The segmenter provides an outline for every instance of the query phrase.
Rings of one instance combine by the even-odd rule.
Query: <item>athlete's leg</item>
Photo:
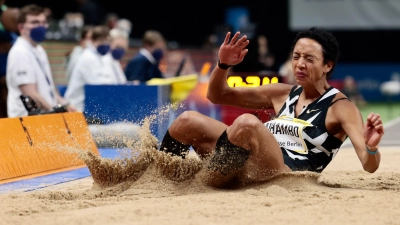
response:
[[[194,111],[185,111],[175,119],[169,128],[160,146],[160,150],[169,152],[175,155],[182,155],[181,152],[184,153],[188,152],[191,145],[196,152],[202,159],[213,152],[216,143],[221,134],[228,126],[222,122],[206,116]]]
[[[224,152],[218,155],[218,147],[216,150],[216,157],[211,158],[211,163],[221,163],[225,166],[211,166],[208,177],[207,183],[212,186],[219,187],[223,187],[265,180],[280,172],[287,172],[291,170],[284,164],[283,156],[279,146],[275,138],[260,120],[252,114],[245,114],[238,117],[234,122],[227,130],[227,142],[230,149],[235,151],[230,153]],[[235,163],[229,163],[233,160],[219,160],[224,157],[227,158],[236,158]],[[245,151],[249,151],[247,155]],[[226,171],[230,169],[230,173]]]

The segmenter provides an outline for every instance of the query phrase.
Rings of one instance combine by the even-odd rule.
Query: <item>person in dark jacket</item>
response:
[[[126,77],[128,81],[133,81],[134,83],[138,83],[145,82],[153,78],[163,78],[163,74],[159,67],[159,64],[164,55],[166,48],[166,42],[164,38],[160,32],[153,30],[149,30],[145,32],[142,41],[142,46],[137,54],[130,60],[125,69]]]

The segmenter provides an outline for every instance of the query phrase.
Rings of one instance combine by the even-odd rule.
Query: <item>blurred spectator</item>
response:
[[[386,81],[381,83],[380,88],[380,90],[382,94],[387,96],[389,101],[390,101],[392,97],[400,94],[400,75],[396,72],[392,74],[391,79],[392,80]]]
[[[116,28],[123,30],[128,33],[128,37],[131,33],[132,29],[132,25],[131,21],[130,21],[127,19],[120,19],[117,21],[117,25]]]
[[[115,13],[109,13],[106,15],[106,19],[105,24],[110,30],[117,27],[117,22],[119,18],[119,16]]]
[[[46,17],[48,23],[49,23],[49,19],[52,19],[52,16],[53,14],[51,9],[47,7],[44,7],[44,14]]]
[[[216,25],[216,27],[214,29],[214,33],[216,37],[215,43],[218,47],[219,50],[220,45],[223,43],[227,32],[231,31],[232,33],[232,27],[228,24],[218,24],[220,25]]]
[[[110,75],[111,84],[123,84],[127,83],[126,77],[121,65],[120,61],[123,57],[128,49],[129,44],[128,33],[123,30],[118,29],[114,28],[114,29],[110,30],[111,42],[110,46],[110,50],[103,58],[103,63],[107,66],[109,70],[108,74]]]
[[[6,82],[6,76],[7,58],[10,50],[12,46],[17,38],[17,34],[18,30],[17,28],[19,12],[19,8],[10,8],[5,5],[5,0],[1,0],[0,3],[0,118],[7,118],[7,100],[8,90]]]
[[[361,93],[359,91],[356,82],[352,76],[349,75],[345,77],[343,81],[343,86],[342,93],[346,95],[350,101],[351,101],[356,105],[360,107],[367,105]]]
[[[276,65],[275,60],[274,54],[270,51],[269,46],[268,39],[263,35],[258,35],[252,39],[247,47],[248,51],[247,55],[241,63],[232,67],[234,72],[258,72],[269,71],[278,72],[278,69]]]
[[[48,29],[49,31],[50,27],[52,27],[56,26],[56,21],[53,17],[53,12],[50,8],[46,7],[44,9],[44,13],[46,17],[49,28]]]
[[[256,24],[252,23],[250,20],[250,11],[247,7],[239,6],[235,6],[233,7],[228,7],[225,12],[225,22],[231,26],[232,27],[232,31],[235,32],[240,31],[242,35],[246,35],[248,39],[253,39],[255,36],[255,32]]]
[[[291,52],[288,57],[286,61],[282,64],[279,70],[279,74],[283,77],[283,82],[286,83],[294,85],[297,83],[294,73],[292,63],[292,52]]]
[[[84,112],[85,91],[84,88],[86,84],[92,85],[107,84],[111,84],[112,80],[111,80],[106,66],[102,60],[102,56],[106,55],[109,51],[110,47],[110,40],[109,29],[103,25],[99,25],[92,28],[92,45],[87,46],[83,51],[77,63],[73,69],[65,94],[65,98],[73,104],[76,105],[78,111]]]
[[[190,50],[185,51],[181,50],[174,50],[168,52],[160,63],[160,67],[164,78],[174,77],[179,76],[183,76],[192,74],[197,73],[190,53]]]
[[[218,39],[217,35],[213,34],[212,34],[208,36],[207,36],[205,41],[204,41],[202,45],[202,49],[208,51],[215,51],[216,48],[218,50],[221,45],[217,43]]]
[[[255,37],[256,24],[250,22],[250,18],[249,15],[242,15],[237,18],[238,31],[240,31],[242,35],[246,35],[249,39],[253,39],[254,35]]]
[[[57,32],[55,31],[57,28],[52,29],[52,33],[51,38],[55,39],[59,39],[61,38],[73,41],[78,40],[79,40],[80,33],[84,25],[83,16],[81,13],[66,13],[63,18],[58,23],[59,36],[57,36]]]
[[[83,16],[85,25],[101,25],[105,23],[106,13],[106,11],[97,1],[93,0],[77,0],[77,1],[79,5],[78,10]]]
[[[258,62],[259,60],[261,66],[260,70],[263,71],[273,71],[277,72],[278,70],[276,66],[274,54],[270,51],[267,37],[263,35],[259,35],[257,38],[258,46]]]
[[[9,92],[7,102],[8,117],[16,117],[28,115],[28,111],[24,106],[19,96],[23,95],[31,97],[36,103],[39,109],[50,111],[59,104],[66,105],[67,111],[76,111],[74,106],[68,104],[66,100],[61,97],[55,87],[52,76],[47,54],[40,43],[45,40],[45,34],[48,26],[45,14],[43,8],[33,4],[22,7],[18,20],[18,27],[20,35],[10,50],[7,62],[7,74],[6,79]]]
[[[166,50],[166,41],[160,32],[153,30],[147,30],[142,39],[142,46],[139,51],[129,62],[126,67],[125,73],[128,81],[132,81],[135,83],[145,82],[153,78],[163,78],[163,74],[159,68],[160,62],[163,58],[164,54]]]
[[[82,53],[85,48],[91,45],[92,45],[92,27],[90,26],[84,26],[81,31],[80,39],[79,40],[78,45],[74,46],[74,47],[71,52],[67,53],[66,60],[66,72],[68,80],[69,80],[72,73],[73,69],[77,62],[79,57]]]
[[[202,48],[204,51],[212,53],[213,57],[213,59],[211,62],[207,62],[205,63],[210,63],[214,62],[215,63],[217,62],[219,58],[218,55],[219,49],[221,44],[218,41],[218,37],[216,34],[212,34],[208,36],[207,37],[207,38],[204,43],[203,42]],[[202,70],[201,68],[200,74],[202,75],[203,79],[205,74],[210,75],[208,74],[212,71],[210,69],[212,68],[213,64],[210,65],[209,69],[206,68],[208,68],[208,64],[203,64]],[[204,67],[205,65],[207,66],[205,67]]]

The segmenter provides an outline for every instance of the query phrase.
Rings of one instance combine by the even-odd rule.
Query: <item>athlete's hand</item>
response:
[[[218,56],[221,63],[229,65],[235,65],[241,62],[247,53],[249,49],[245,49],[249,43],[249,40],[247,40],[247,36],[245,35],[239,39],[240,33],[241,32],[238,32],[233,36],[231,40],[230,39],[231,34],[232,33],[228,32],[224,40],[224,41],[220,47]]]
[[[364,137],[365,143],[369,146],[374,147],[378,145],[384,133],[384,129],[383,126],[382,121],[379,114],[371,113],[370,113],[367,118],[366,124],[364,126]]]

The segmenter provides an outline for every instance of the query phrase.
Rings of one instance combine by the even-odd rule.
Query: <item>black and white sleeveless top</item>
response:
[[[325,121],[328,109],[331,105],[334,98],[340,91],[335,88],[331,87],[321,96],[302,110],[299,115],[295,118],[295,106],[304,87],[298,86],[294,86],[291,91],[286,101],[275,119],[269,121],[265,124],[274,135],[280,145],[283,153],[296,161],[301,160],[307,160],[311,171],[321,172],[327,166],[337,153],[343,142],[339,139],[329,134],[325,126]]]

